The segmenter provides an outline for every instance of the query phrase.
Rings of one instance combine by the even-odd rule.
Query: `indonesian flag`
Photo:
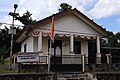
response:
[[[51,40],[54,40],[54,17],[52,17],[52,27],[50,35]]]

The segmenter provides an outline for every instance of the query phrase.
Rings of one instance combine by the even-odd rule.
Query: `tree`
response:
[[[15,15],[15,20],[18,20],[19,21],[26,26],[27,25],[29,25],[35,22],[36,22],[36,20],[32,20],[31,14],[32,15],[29,11],[26,11],[22,16],[18,15]],[[9,14],[12,16],[14,15]]]
[[[1,33],[0,38],[0,62],[1,60],[3,64],[4,63],[4,59],[9,56],[10,56],[9,52],[10,54],[10,49],[11,37],[8,33],[8,27],[7,29],[6,25],[4,29],[0,29],[0,35]],[[14,41],[14,45],[15,45],[17,46],[13,46],[13,52],[18,52],[20,49],[18,44]],[[18,33],[22,30],[19,28],[20,27],[16,28],[17,33]],[[15,40],[16,36],[16,34],[14,38]]]
[[[104,37],[101,41],[101,47],[109,47],[114,45],[112,44],[111,44],[114,40],[114,36],[115,36],[113,32],[109,31],[106,31],[111,35],[109,37],[105,38]],[[113,37],[113,41],[112,39]]]
[[[120,50],[118,49],[117,48],[120,48],[120,32],[116,33],[115,35],[113,32],[109,32],[112,35],[105,39],[104,41],[102,41],[102,43],[101,43],[101,47],[111,47],[111,49],[109,48],[108,49],[103,49],[101,50],[102,53],[107,54],[110,53],[112,55],[112,58],[115,58],[115,62],[119,62],[119,60],[118,59],[116,59],[116,56],[118,58],[120,56]],[[112,49],[112,47],[115,47]],[[116,48],[116,49],[115,49]]]
[[[6,26],[4,29],[0,29],[0,35],[1,33],[0,38],[0,54],[2,62],[4,63],[4,59],[5,53],[9,47],[10,45],[10,35],[7,34],[8,30],[8,28]]]
[[[0,62],[1,60],[4,64],[4,58],[9,57],[10,56],[9,52],[10,54],[10,49],[11,37],[8,33],[8,27],[7,29],[6,25],[4,29],[0,29],[0,35],[1,33],[0,38]],[[33,15],[28,11],[26,11],[22,16],[18,15],[8,14],[15,17],[16,18],[14,19],[19,21],[26,26],[27,25],[29,25],[37,21],[33,20],[32,19],[31,15]],[[13,47],[13,53],[20,51],[20,44],[19,44],[14,41],[13,43],[14,44]],[[16,29],[16,33],[18,34],[22,29],[21,30],[18,26]],[[15,41],[15,39],[17,35],[14,35],[14,39]]]
[[[72,6],[66,3],[61,3],[60,6],[59,10],[58,8],[59,12],[67,10],[71,10]]]
[[[119,32],[115,34],[112,32],[108,31],[108,33],[112,36],[110,36],[107,38],[106,39],[107,41],[104,40],[102,43],[102,46],[105,47],[120,47],[120,41],[119,43],[120,37],[120,33]]]

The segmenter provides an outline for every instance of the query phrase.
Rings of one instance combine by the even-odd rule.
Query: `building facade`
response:
[[[100,57],[94,62],[99,63],[101,63],[100,43],[100,38],[106,37],[110,35],[102,28],[93,21],[76,9],[74,9],[72,10],[64,11],[54,14],[53,15],[43,19],[31,25],[27,26],[23,30],[16,41],[21,43],[21,52],[23,53],[34,52],[38,52],[40,57],[40,61],[41,63],[44,62],[44,59],[41,59],[42,56],[48,56],[48,55],[50,51],[50,35],[52,24],[52,16],[54,16],[54,43],[52,43],[51,51],[50,56],[51,54],[51,64],[81,64],[81,54],[85,54],[86,58],[86,62],[88,65],[89,59],[89,54],[90,56],[89,49],[92,47],[89,47],[89,41],[90,41],[94,40],[96,43],[96,53],[91,53],[96,55],[94,56],[96,57]],[[48,63],[48,60],[46,60],[46,63]]]

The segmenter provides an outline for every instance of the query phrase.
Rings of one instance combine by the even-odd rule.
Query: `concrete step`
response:
[[[59,73],[58,75],[57,73],[58,80],[90,80],[88,74],[84,73]]]

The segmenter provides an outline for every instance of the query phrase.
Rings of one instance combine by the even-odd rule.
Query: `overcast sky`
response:
[[[21,15],[26,12],[26,10],[30,11],[32,14],[32,18],[35,20],[39,20],[49,16],[49,15],[54,14],[58,12],[59,5],[62,3],[66,3],[70,4],[73,8],[76,8],[84,14],[95,21],[97,23],[104,28],[105,28],[110,31],[116,32],[120,32],[120,0],[0,0],[0,22],[8,23],[12,23],[12,16],[11,18],[8,14],[9,12],[13,12],[13,7],[15,3],[18,4],[18,7],[16,12],[20,14]],[[17,21],[15,21],[15,24],[17,24],[21,25],[21,23]]]

